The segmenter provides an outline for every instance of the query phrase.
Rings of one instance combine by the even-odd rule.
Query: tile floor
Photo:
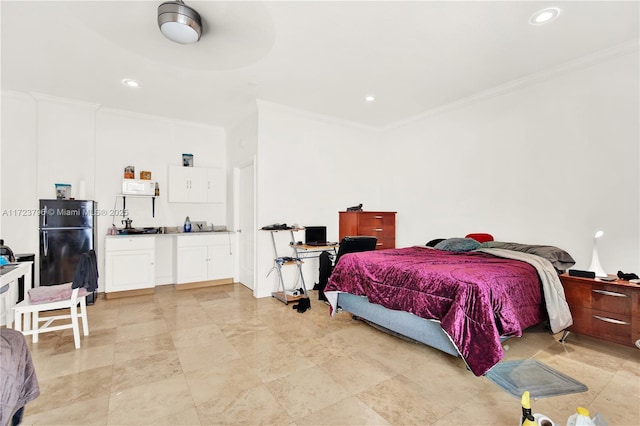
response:
[[[108,300],[101,298],[89,308],[90,336],[82,338],[82,348],[74,351],[71,330],[42,334],[39,343],[30,345],[41,389],[41,396],[26,406],[23,425],[208,425],[218,424],[331,425],[517,425],[520,417],[520,402],[484,377],[476,377],[466,370],[462,361],[425,346],[388,335],[351,318],[345,311],[331,319],[325,306],[312,291],[312,309],[302,314],[272,298],[257,299],[241,284],[177,291],[171,286],[157,287],[154,295]],[[509,340],[506,359],[536,358],[588,385],[589,392],[532,400],[533,411],[543,413],[562,426],[578,405],[603,414],[610,426],[640,424],[640,351],[571,334],[565,346],[541,328],[528,331],[523,338]]]

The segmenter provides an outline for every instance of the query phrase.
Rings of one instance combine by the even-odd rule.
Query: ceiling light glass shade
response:
[[[597,248],[597,240],[604,234],[603,231],[597,231],[594,236],[593,241],[592,257],[591,264],[588,270],[594,272],[597,277],[607,277],[608,275],[604,270],[601,265],[599,259]]]
[[[182,44],[189,44],[197,42],[200,38],[202,33],[202,24],[200,15],[193,9],[186,5],[181,1],[170,1],[161,4],[158,8],[158,24],[164,36],[173,41]]]
[[[529,22],[534,25],[540,25],[549,22],[557,17],[560,13],[560,9],[552,7],[553,8],[548,8],[541,10],[537,12],[530,18]]]
[[[135,80],[131,79],[123,79],[122,82],[125,86],[133,88],[135,88],[139,87],[139,83]]]

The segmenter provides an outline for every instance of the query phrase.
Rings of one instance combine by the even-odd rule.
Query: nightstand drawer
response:
[[[619,286],[611,286],[597,283],[592,285],[571,281],[563,286],[567,302],[572,307],[581,307],[595,309],[630,316],[632,308],[632,294],[630,290]]]
[[[606,336],[606,340],[622,344],[629,345],[632,341],[632,324],[629,318],[621,315],[603,311],[581,308],[571,308],[574,324],[568,329],[573,332],[598,337]]]
[[[622,288],[614,288],[610,286],[594,286],[591,290],[591,308],[595,310],[599,310],[607,312],[615,313],[629,317],[631,314],[631,293]]]
[[[631,341],[632,329],[630,318],[608,312],[596,310],[591,310],[591,326],[593,331],[592,335],[601,336],[607,336],[608,340],[622,344],[629,345]]]

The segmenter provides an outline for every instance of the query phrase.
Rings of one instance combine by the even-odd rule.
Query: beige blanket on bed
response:
[[[557,333],[567,328],[573,324],[572,316],[567,303],[562,285],[557,272],[551,263],[545,258],[527,253],[503,249],[493,248],[481,248],[476,250],[484,252],[495,256],[523,261],[529,263],[536,269],[541,280],[544,294],[546,308],[548,313],[551,331]]]

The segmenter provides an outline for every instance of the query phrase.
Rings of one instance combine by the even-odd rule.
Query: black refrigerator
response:
[[[39,242],[39,270],[40,286],[49,285],[55,285],[73,281],[74,274],[82,254],[95,249],[97,238],[97,202],[89,200],[70,200],[42,199],[40,203]],[[92,305],[95,301],[97,294],[95,292],[87,297],[87,303]]]

